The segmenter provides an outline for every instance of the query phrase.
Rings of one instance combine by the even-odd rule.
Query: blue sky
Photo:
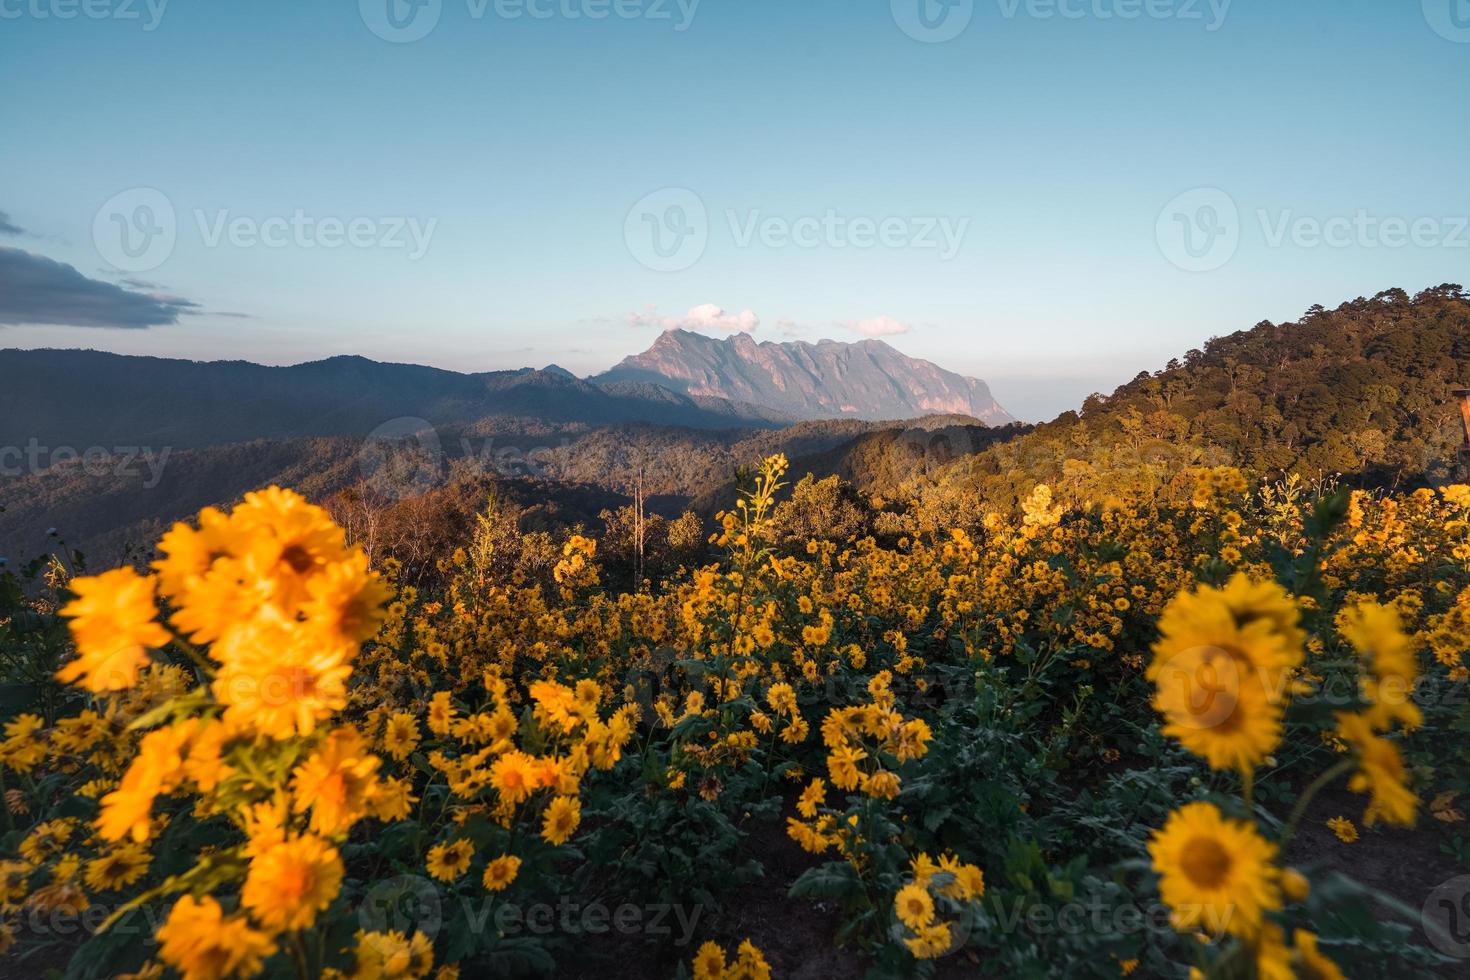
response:
[[[1465,0],[976,0],[926,9],[944,40],[922,40],[913,0],[466,0],[395,9],[419,40],[392,42],[383,1],[0,0],[0,210],[16,230],[0,246],[55,261],[161,309],[153,326],[79,326],[75,313],[11,312],[0,346],[57,346],[284,364],[345,352],[472,371],[555,362],[583,374],[603,369],[677,322],[717,331],[753,325],[757,339],[883,336],[901,350],[990,381],[1001,403],[1025,418],[1046,418],[1216,335],[1379,291],[1470,281],[1470,137],[1463,115],[1470,73],[1470,3]],[[117,248],[128,221],[156,230],[171,209],[172,246],[131,257]],[[662,257],[651,247],[653,228],[684,247]]]

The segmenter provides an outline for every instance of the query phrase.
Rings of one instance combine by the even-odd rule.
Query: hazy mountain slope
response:
[[[944,413],[970,415],[990,425],[1003,425],[1013,420],[995,401],[983,382],[946,371],[926,361],[908,357],[880,340],[866,340],[851,344],[827,340],[817,342],[759,343],[743,332],[722,340],[679,329],[663,333],[648,351],[627,358],[594,380],[603,384],[632,381],[656,383],[688,396],[708,396],[769,407],[799,418],[901,419]]]
[[[83,549],[93,569],[121,561],[129,548],[146,550],[173,521],[193,516],[203,506],[232,503],[247,491],[275,484],[292,487],[317,500],[362,478],[357,463],[361,440],[340,438],[256,442],[176,452],[147,459],[118,456],[83,467],[80,463],[63,465],[41,473],[0,479],[0,555],[21,562],[44,552],[53,544],[47,530],[54,528],[70,547]]]

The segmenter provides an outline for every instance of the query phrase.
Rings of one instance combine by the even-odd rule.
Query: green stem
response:
[[[1357,765],[1354,759],[1342,761],[1331,767],[1316,778],[1302,793],[1290,815],[1280,841],[1280,848],[1284,851],[1288,843],[1292,839],[1309,804],[1318,793],[1339,776],[1351,771]]]

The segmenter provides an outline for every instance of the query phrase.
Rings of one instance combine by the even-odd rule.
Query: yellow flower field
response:
[[[1086,503],[1037,487],[1015,515],[980,514],[968,531],[776,548],[767,531],[786,461],[770,458],[712,538],[718,559],[629,594],[602,586],[595,538],[570,535],[550,576],[487,579],[468,546],[440,560],[441,589],[406,586],[392,561],[375,568],[320,507],[275,486],[167,532],[150,566],[54,577],[26,606],[60,614],[68,635],[26,648],[55,676],[6,726],[0,749],[7,819],[0,887],[9,973],[44,960],[68,975],[443,977],[622,969],[639,976],[772,977],[801,955],[740,930],[742,897],[760,889],[795,922],[819,909],[838,923],[821,941],[851,951],[873,975],[1315,977],[1431,976],[1452,962],[1418,931],[1417,908],[1382,913],[1373,888],[1352,882],[1352,852],[1304,851],[1301,832],[1326,820],[1353,847],[1421,848],[1427,801],[1465,790],[1468,710],[1451,693],[1466,681],[1470,630],[1470,487],[1392,495],[1250,486],[1235,469],[1190,469],[1164,491]],[[588,928],[586,911],[593,907],[702,909],[692,934]],[[559,902],[585,910],[578,928],[519,929],[525,910]],[[768,876],[785,848],[806,870],[788,883]],[[95,922],[78,936],[46,926],[91,911]],[[407,890],[419,911],[381,913]]]

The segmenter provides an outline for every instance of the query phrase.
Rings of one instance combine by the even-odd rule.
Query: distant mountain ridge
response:
[[[628,357],[592,381],[604,385],[620,382],[644,382],[662,386],[689,397],[713,397],[736,403],[765,406],[798,419],[841,418],[896,420],[939,414],[967,415],[994,427],[1016,421],[995,400],[985,382],[947,371],[927,361],[906,356],[882,341],[757,342],[746,332],[722,339],[677,329],[665,331],[646,352]]]
[[[422,419],[435,426],[460,426],[488,418],[528,418],[551,424],[641,422],[714,429],[787,425],[791,418],[768,409],[713,398],[682,396],[662,386],[630,383],[597,386],[556,367],[467,374],[416,365],[383,363],[351,355],[285,367],[269,367],[242,361],[199,362],[78,350],[6,350],[0,352],[0,446],[25,446],[33,439],[45,446],[166,446],[179,450],[268,439],[366,436],[385,422],[408,417]]]

